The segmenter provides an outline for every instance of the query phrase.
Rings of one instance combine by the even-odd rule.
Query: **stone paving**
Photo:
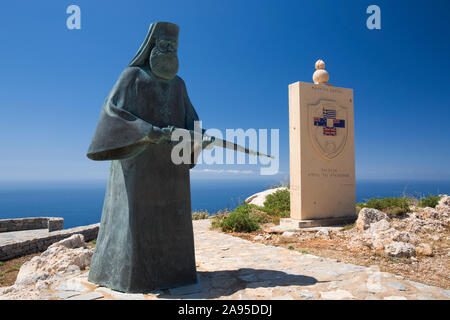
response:
[[[0,232],[0,246],[2,246],[8,244],[17,242],[21,242],[34,239],[34,238],[47,236],[51,234],[48,230],[49,229],[35,229],[33,230],[14,231],[10,232]]]
[[[209,230],[210,220],[199,220],[194,223],[198,283],[190,286],[141,294],[131,294],[116,292],[107,288],[99,287],[87,281],[88,271],[65,276],[57,283],[49,288],[42,290],[40,298],[45,299],[94,300],[100,299],[135,300],[170,299],[277,299],[288,300],[319,299],[382,299],[386,300],[399,299],[450,299],[450,291],[406,280],[400,276],[378,271],[376,266],[368,268],[340,262],[334,259],[323,258],[282,248],[255,243],[215,231]]]

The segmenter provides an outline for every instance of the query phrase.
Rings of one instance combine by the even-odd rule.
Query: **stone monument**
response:
[[[294,228],[333,225],[351,222],[356,219],[355,200],[355,168],[354,133],[353,90],[333,86],[328,83],[329,75],[322,60],[318,60],[315,65],[316,69],[313,76],[314,84],[303,82],[297,82],[289,85],[289,125],[290,147],[290,185],[291,213],[290,218],[282,219],[280,225]]]

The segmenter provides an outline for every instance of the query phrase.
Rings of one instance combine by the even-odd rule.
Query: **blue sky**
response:
[[[0,181],[53,180],[94,180],[107,178],[109,163],[92,162],[85,155],[96,126],[102,103],[121,72],[135,54],[145,36],[151,21],[169,21],[180,25],[179,55],[180,59],[179,75],[185,80],[191,100],[206,128],[263,128],[280,130],[280,178],[289,174],[288,84],[298,81],[311,81],[315,61],[320,58],[325,60],[331,83],[338,86],[353,88],[355,97],[356,179],[449,179],[450,137],[449,124],[450,26],[448,1],[247,1],[115,1],[3,1],[0,8],[0,109],[0,132],[1,136]],[[202,166],[197,167],[198,176],[215,178],[226,175],[236,179],[254,176],[250,174],[236,174],[226,170],[259,171],[255,166]],[[81,30],[67,30],[66,25],[66,7],[76,3],[81,9]],[[366,7],[376,3],[381,9],[381,30],[367,30],[366,25]],[[199,171],[206,170],[219,170],[215,173]]]

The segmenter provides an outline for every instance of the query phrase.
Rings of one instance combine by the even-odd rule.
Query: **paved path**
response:
[[[33,230],[14,231],[10,232],[1,232],[0,235],[0,246],[2,246],[8,244],[17,242],[21,242],[34,239],[34,238],[46,236],[50,235],[48,229],[35,229]]]
[[[322,258],[282,248],[255,243],[208,229],[210,220],[194,221],[197,269],[200,283],[191,286],[144,294],[123,294],[87,283],[87,272],[66,278],[49,290],[42,293],[42,298],[51,299],[177,299],[310,299],[450,299],[450,291],[405,280],[400,276],[378,271],[376,267],[368,268],[339,262],[333,259]]]

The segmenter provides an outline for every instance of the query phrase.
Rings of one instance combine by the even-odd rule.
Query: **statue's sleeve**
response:
[[[195,121],[199,121],[199,118],[196,111],[191,102],[187,93],[187,90],[185,85],[183,81],[184,100],[184,104],[186,108],[185,113],[185,128],[189,130],[194,130],[194,123]],[[190,169],[194,168],[196,163],[196,160],[194,156],[194,153],[191,153],[191,160]]]
[[[86,156],[93,160],[113,160],[129,158],[142,152],[148,146],[148,136],[157,136],[161,134],[161,129],[156,127],[134,115],[128,111],[136,102],[136,89],[135,85],[139,72],[138,68],[129,68],[125,69],[104,102],[96,130]]]
[[[184,87],[184,94],[185,98],[184,98],[186,109],[186,123],[185,125],[186,129],[190,130],[194,130],[194,123],[195,121],[199,121],[199,118],[188,96],[187,91]]]

